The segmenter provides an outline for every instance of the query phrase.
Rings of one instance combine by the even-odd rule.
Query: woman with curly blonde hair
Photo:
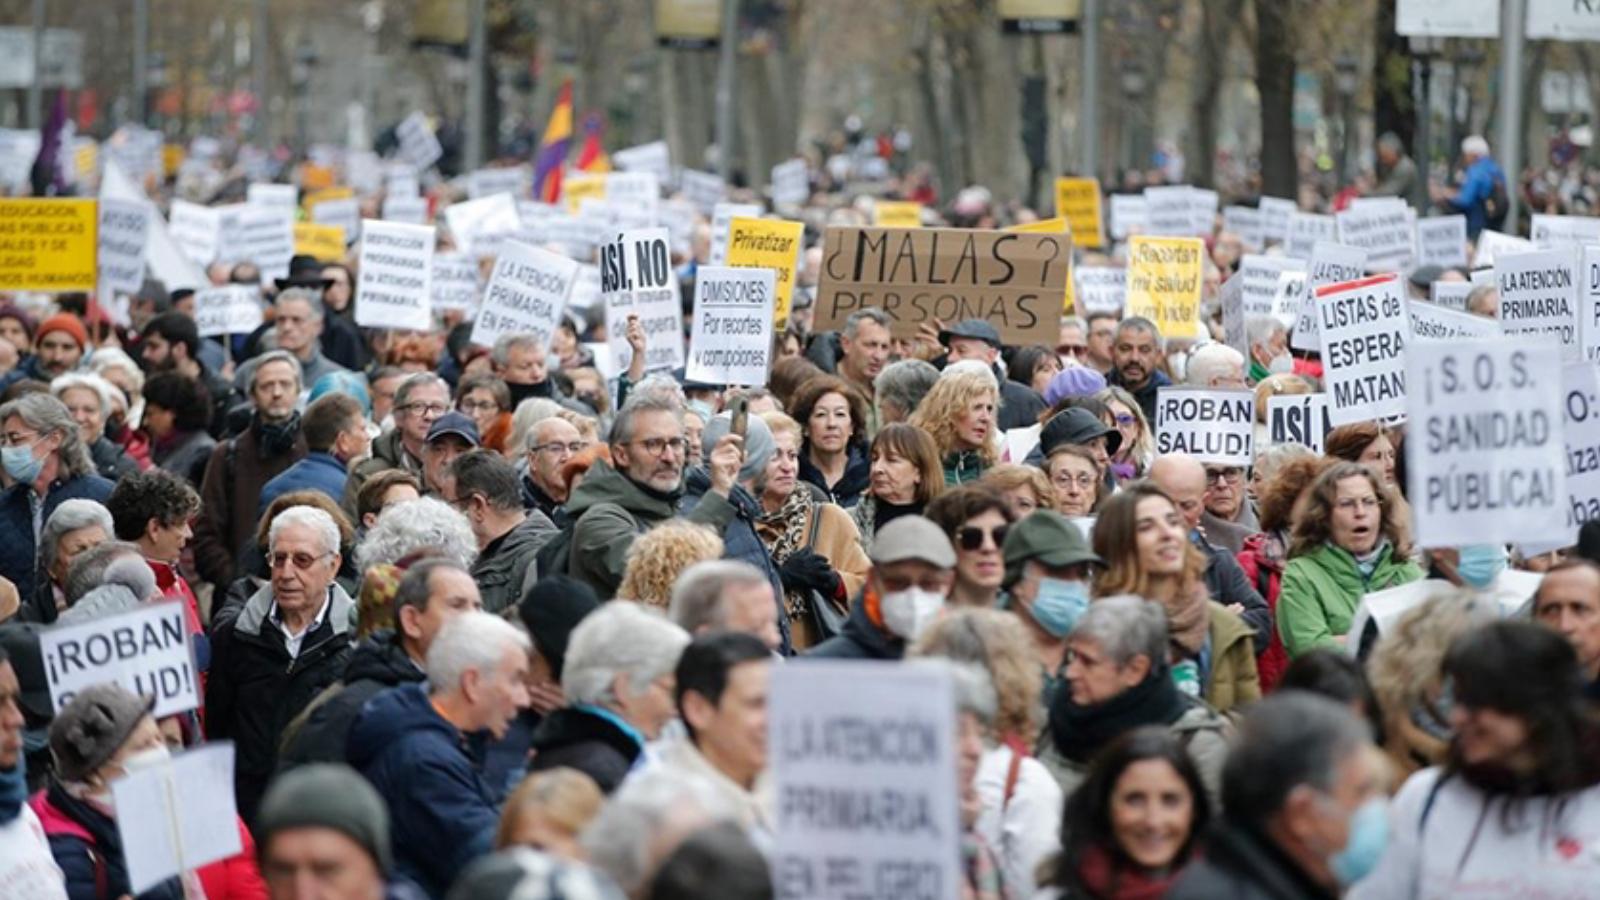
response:
[[[946,485],[952,487],[977,480],[1000,457],[997,430],[998,383],[992,371],[975,361],[952,364],[946,368],[909,420],[910,425],[923,429],[933,438],[941,456]]]
[[[706,527],[678,519],[670,519],[656,526],[637,538],[627,552],[625,571],[615,596],[665,611],[668,607],[673,587],[679,575],[694,563],[722,558],[724,550],[723,540]]]

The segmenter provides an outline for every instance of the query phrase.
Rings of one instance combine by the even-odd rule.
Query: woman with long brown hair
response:
[[[804,430],[799,459],[799,478],[821,490],[830,501],[847,508],[855,506],[868,486],[870,466],[867,451],[869,407],[860,392],[840,378],[829,375],[819,375],[802,384],[793,396],[792,417]]]
[[[1107,565],[1095,584],[1096,596],[1131,594],[1160,603],[1167,612],[1174,677],[1182,684],[1193,683],[1193,691],[1222,713],[1261,696],[1251,630],[1235,612],[1210,600],[1204,581],[1206,557],[1189,539],[1185,522],[1171,498],[1152,483],[1141,481],[1128,485],[1105,504],[1094,529],[1094,551]]]
[[[904,515],[920,515],[928,503],[945,492],[945,483],[937,448],[932,438],[920,429],[905,423],[894,423],[882,427],[873,441],[869,452],[870,478],[868,490],[850,512],[860,534],[863,548],[870,554],[873,538],[877,530],[890,521]]]

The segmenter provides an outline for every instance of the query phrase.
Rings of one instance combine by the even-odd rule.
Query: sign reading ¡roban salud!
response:
[[[159,718],[197,708],[200,694],[182,603],[165,602],[146,605],[129,612],[47,630],[40,635],[40,651],[52,702],[58,713],[79,691],[96,684],[114,682],[134,693],[155,698],[154,714]]]
[[[833,226],[825,233],[821,274],[815,308],[815,329],[836,331],[850,314],[867,306],[883,309],[890,317],[892,334],[904,338],[914,338],[920,325],[935,319],[946,323],[979,318],[994,324],[1005,344],[1053,346],[1058,339],[1062,300],[1070,270],[1071,242],[1066,235],[928,228],[907,230]]]
[[[1163,387],[1158,390],[1157,409],[1157,447],[1160,454],[1185,453],[1204,463],[1245,468],[1251,465],[1253,457],[1254,392],[1250,390],[1200,390],[1185,388]]]

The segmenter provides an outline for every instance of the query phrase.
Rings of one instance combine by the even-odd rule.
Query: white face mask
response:
[[[1288,354],[1281,354],[1272,358],[1268,365],[1268,370],[1273,374],[1283,374],[1293,372],[1293,357]]]
[[[171,759],[170,749],[163,743],[145,749],[129,755],[122,763],[124,770],[129,773],[155,767]]]
[[[937,616],[944,604],[944,597],[940,594],[914,587],[901,591],[886,593],[881,599],[881,607],[885,624],[891,632],[907,641],[914,641]]]

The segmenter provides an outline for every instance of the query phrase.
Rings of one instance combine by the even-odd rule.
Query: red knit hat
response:
[[[79,318],[69,313],[59,313],[46,319],[40,324],[36,336],[36,341],[42,342],[43,338],[48,334],[55,331],[61,331],[66,333],[74,339],[80,348],[86,348],[88,344],[88,334],[85,326]]]

